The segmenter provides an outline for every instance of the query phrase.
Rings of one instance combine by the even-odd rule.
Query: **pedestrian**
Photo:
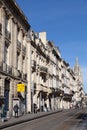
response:
[[[34,113],[37,113],[37,106],[34,102]]]
[[[18,111],[19,107],[17,103],[16,106],[15,104],[13,109],[15,114],[15,117],[18,117]]]
[[[8,121],[7,120],[7,113],[5,108],[5,104],[2,104],[1,109],[1,116],[2,122]]]
[[[47,112],[48,110],[47,105],[48,104],[44,103],[44,111]]]

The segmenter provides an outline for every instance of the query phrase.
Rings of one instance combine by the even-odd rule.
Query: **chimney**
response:
[[[46,45],[46,32],[40,32],[39,34],[39,38],[40,38],[44,45]]]

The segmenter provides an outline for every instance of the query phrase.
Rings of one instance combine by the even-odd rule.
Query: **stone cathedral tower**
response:
[[[79,107],[82,105],[84,92],[83,87],[83,83],[82,76],[81,69],[78,62],[78,58],[77,56],[76,61],[74,68],[74,72],[76,80],[75,91],[75,97],[74,97],[76,100],[76,105],[77,103]]]
[[[78,61],[78,57],[76,57],[76,62],[74,68],[74,72],[77,80],[81,81],[82,83],[82,75],[80,66]]]

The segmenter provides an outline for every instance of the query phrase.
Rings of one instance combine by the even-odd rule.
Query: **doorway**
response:
[[[10,80],[6,78],[4,84],[4,95],[5,99],[4,100],[4,106],[5,114],[7,114],[7,112],[9,109],[9,97],[10,85]]]

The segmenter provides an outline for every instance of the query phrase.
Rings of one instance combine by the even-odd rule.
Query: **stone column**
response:
[[[28,39],[27,46],[27,58],[28,56],[27,61],[27,78],[28,82],[27,89],[27,112],[31,112],[31,44],[29,40]]]
[[[10,85],[9,98],[9,116],[11,116],[13,108],[12,105],[12,97],[13,85],[13,80],[10,80]]]
[[[27,64],[27,54],[25,54],[25,58],[24,62],[23,73],[26,74],[27,72],[27,66],[26,68]],[[23,41],[24,39],[23,43],[25,44],[23,44],[26,48],[27,43],[26,38],[27,40],[27,35],[25,35]]]
[[[48,110],[50,110],[49,107],[50,109],[49,102],[49,98],[48,97],[46,103],[47,101],[47,106]],[[48,95],[47,94],[47,96],[48,96]]]
[[[14,98],[17,98],[17,85],[18,81],[15,80],[13,83],[13,92]]]
[[[54,102],[55,98],[54,100],[54,95],[52,95],[51,102],[52,110],[54,110]]]
[[[1,40],[2,40],[0,44],[0,62],[2,62],[4,58],[4,51],[5,39],[5,12],[3,8],[1,8],[1,18],[2,30],[2,36]]]
[[[10,52],[9,57],[9,65],[12,67],[13,56],[14,52],[13,44],[14,38],[14,33],[13,35],[14,29],[13,31],[14,28],[12,18],[11,16],[9,20],[10,22],[10,28],[11,38],[11,42],[9,48],[9,54]]]
[[[14,25],[14,30],[13,28],[14,33],[12,33],[12,37],[15,37],[11,39],[14,41],[12,41],[14,50],[13,51],[14,54],[13,57],[14,60],[13,61],[14,75],[16,76],[17,62],[17,41],[18,35],[17,28],[17,24],[15,20]]]
[[[20,29],[19,36],[21,44],[21,48],[20,57],[20,70],[22,71],[23,66],[22,63],[22,52],[23,40],[23,36],[22,29]]]
[[[37,95],[36,93],[37,97],[38,97],[39,91],[39,72],[36,72],[36,91]],[[37,105],[39,109],[40,104],[38,103],[40,103],[39,98],[37,98]]]

